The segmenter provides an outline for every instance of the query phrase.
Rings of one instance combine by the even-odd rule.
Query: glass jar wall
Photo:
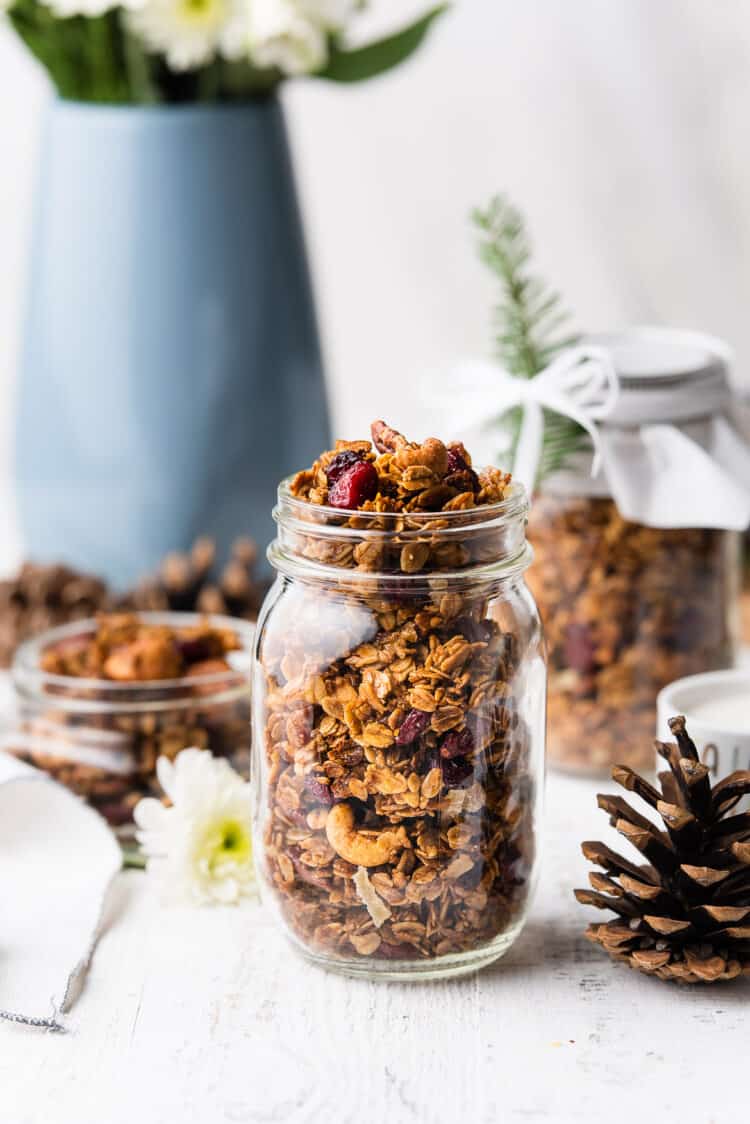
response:
[[[348,974],[403,978],[458,974],[494,960],[508,948],[523,924],[534,880],[545,727],[545,669],[539,617],[522,576],[530,558],[524,535],[526,500],[520,487],[501,503],[481,509],[433,513],[347,513],[299,502],[283,484],[275,514],[280,530],[269,555],[278,575],[259,619],[254,676],[253,763],[256,850],[264,894],[288,936],[309,959]]]
[[[618,763],[651,770],[654,760],[655,700],[662,687],[682,676],[731,666],[734,656],[739,568],[739,535],[720,529],[653,528],[623,519],[612,498],[543,494],[534,503],[528,532],[535,551],[535,561],[528,580],[544,618],[549,660],[549,717],[548,748],[550,761],[566,769],[601,773]]]

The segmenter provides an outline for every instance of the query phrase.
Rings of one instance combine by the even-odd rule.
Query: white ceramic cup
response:
[[[657,705],[658,713],[657,737],[663,741],[674,741],[667,722],[670,717],[681,714],[685,716],[687,729],[698,750],[701,760],[708,766],[712,784],[733,771],[750,769],[750,669],[711,672],[687,677],[671,683],[659,693]],[[665,769],[664,760],[658,757],[658,769]]]

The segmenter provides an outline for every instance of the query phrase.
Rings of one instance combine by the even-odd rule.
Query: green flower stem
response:
[[[127,99],[127,89],[118,68],[118,53],[116,47],[116,39],[117,31],[110,18],[113,13],[108,13],[101,17],[86,20],[89,43],[89,48],[86,54],[90,67],[90,86],[89,97],[95,102],[116,103]]]
[[[147,863],[145,855],[136,846],[123,846],[122,849],[123,856],[122,869],[134,869],[145,870]]]
[[[158,104],[162,99],[152,77],[150,60],[140,41],[125,28],[120,19],[120,31],[122,39],[122,51],[128,91],[128,100],[138,104]]]
[[[197,100],[201,102],[214,102],[219,100],[220,89],[221,85],[221,75],[218,61],[214,60],[197,73]]]
[[[270,93],[282,80],[282,74],[276,69],[257,69],[249,63],[223,60],[217,60],[220,86],[219,98],[224,101],[242,101],[254,98],[262,98]]]

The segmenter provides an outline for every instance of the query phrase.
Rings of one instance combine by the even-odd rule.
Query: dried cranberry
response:
[[[447,474],[463,471],[470,468],[468,462],[465,458],[465,451],[461,445],[455,444],[451,444],[447,450]]]
[[[215,647],[208,642],[208,638],[204,636],[186,637],[178,637],[176,643],[184,662],[189,665],[194,663],[201,662],[215,655]]]
[[[397,578],[389,578],[378,582],[377,590],[379,595],[384,599],[399,604],[408,604],[413,602],[414,598],[414,590],[412,585],[407,581]]]
[[[360,463],[362,459],[361,455],[351,450],[344,450],[336,455],[330,463],[325,471],[329,487],[333,485],[345,471],[349,469],[355,464]]]
[[[474,737],[470,729],[465,728],[460,731],[453,731],[446,735],[440,747],[440,754],[443,759],[452,759],[457,757],[464,756],[473,750],[474,746]]]
[[[449,788],[463,787],[465,783],[473,777],[474,771],[473,765],[465,758],[458,757],[451,759],[442,759],[441,764],[443,783]]]
[[[596,663],[595,656],[596,645],[591,627],[587,624],[579,622],[573,622],[566,627],[564,642],[564,656],[567,666],[580,673],[585,674],[591,672],[594,668]]]
[[[431,714],[417,709],[412,709],[407,715],[400,728],[396,740],[396,744],[400,746],[406,746],[412,744],[427,728],[431,721]]]
[[[329,805],[333,804],[334,800],[333,794],[329,786],[323,783],[311,773],[307,773],[304,779],[304,785],[307,790],[315,799],[324,804]]]
[[[455,489],[460,492],[471,492],[476,493],[480,491],[480,484],[478,476],[472,468],[467,468],[454,472],[450,472],[444,479],[444,484]]]
[[[378,478],[377,471],[371,462],[358,460],[354,464],[344,469],[329,489],[328,496],[328,503],[331,507],[350,510],[358,508],[365,502],[374,498],[378,489]]]

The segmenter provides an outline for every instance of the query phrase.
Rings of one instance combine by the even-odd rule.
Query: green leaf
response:
[[[415,23],[397,33],[360,48],[349,50],[333,45],[327,66],[315,76],[336,82],[351,83],[362,81],[378,76],[396,67],[412,55],[420,46],[434,21],[448,9],[449,4],[440,4],[429,11]]]

